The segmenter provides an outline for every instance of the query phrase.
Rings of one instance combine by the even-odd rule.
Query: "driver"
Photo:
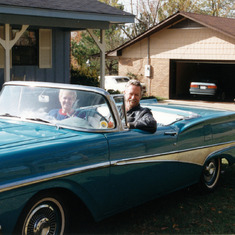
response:
[[[127,84],[125,88],[124,94],[125,100],[125,105],[127,113],[127,119],[128,125],[130,129],[138,129],[152,133],[154,133],[155,132],[157,128],[157,124],[155,119],[154,118],[150,109],[141,107],[140,105],[140,101],[142,94],[142,87],[140,82],[136,80],[130,80]]]
[[[70,90],[61,89],[59,93],[59,100],[61,105],[61,109],[54,109],[49,112],[49,115],[54,117],[54,118],[58,120],[62,120],[68,118],[76,116],[78,116],[79,113],[80,112],[73,109],[73,106],[77,98],[77,96],[76,91]]]

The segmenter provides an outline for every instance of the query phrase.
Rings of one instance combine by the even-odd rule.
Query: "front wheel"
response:
[[[201,181],[200,184],[203,190],[208,192],[213,191],[216,187],[218,183],[220,175],[221,169],[221,161],[218,157],[217,159],[211,159],[205,163],[201,177]]]
[[[58,197],[52,196],[46,197],[40,197],[31,201],[25,210],[25,211],[21,217],[21,221],[19,222],[18,231],[23,235],[63,235],[65,231],[66,227],[66,215],[65,208],[62,203],[62,202]]]

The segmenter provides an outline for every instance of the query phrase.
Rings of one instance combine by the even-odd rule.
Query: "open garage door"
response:
[[[225,61],[215,61],[211,62],[207,61],[197,61],[171,60],[170,67],[170,99],[191,99],[196,97],[189,94],[190,83],[193,81],[200,81],[217,82],[219,88],[223,89],[225,95],[225,99],[229,101],[233,101],[235,97],[235,61],[231,62]],[[201,99],[205,98],[206,100],[209,96],[200,96]],[[217,99],[220,97],[211,97],[212,98]]]

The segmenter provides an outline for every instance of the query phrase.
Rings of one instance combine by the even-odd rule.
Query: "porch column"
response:
[[[105,47],[106,49],[105,40],[105,30],[100,30],[100,40],[98,39],[91,29],[87,29],[87,30],[98,46],[100,50],[100,81],[100,87],[103,88],[104,88],[105,67]]]
[[[100,62],[101,68],[100,66],[101,71],[100,72],[100,76],[101,80],[100,81],[100,87],[103,88],[105,87],[105,30],[101,30],[100,35],[101,41],[101,45],[102,43],[103,47],[100,52]]]
[[[6,24],[5,27],[5,58],[4,75],[4,80],[6,81],[10,81],[10,67],[11,63],[10,58],[10,54],[11,50],[10,45],[10,28],[9,24]]]
[[[26,30],[27,29],[29,25],[22,25],[22,27],[20,31],[16,33],[15,38],[12,40],[10,40],[10,26],[9,24],[5,24],[5,39],[4,41],[1,37],[0,39],[0,43],[3,47],[5,49],[5,53],[4,70],[4,78],[5,82],[10,81],[10,73],[11,59],[11,55],[10,57],[11,50],[14,45]]]

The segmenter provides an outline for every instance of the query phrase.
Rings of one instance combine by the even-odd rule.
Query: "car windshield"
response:
[[[125,83],[129,81],[129,79],[124,77],[122,78],[116,78],[117,83]]]
[[[115,124],[111,110],[105,97],[98,93],[90,91],[65,89],[51,88],[32,86],[7,85],[3,88],[0,97],[0,117],[9,118],[16,118],[24,120],[34,121],[51,124],[63,127],[89,129],[106,129],[115,128]]]

